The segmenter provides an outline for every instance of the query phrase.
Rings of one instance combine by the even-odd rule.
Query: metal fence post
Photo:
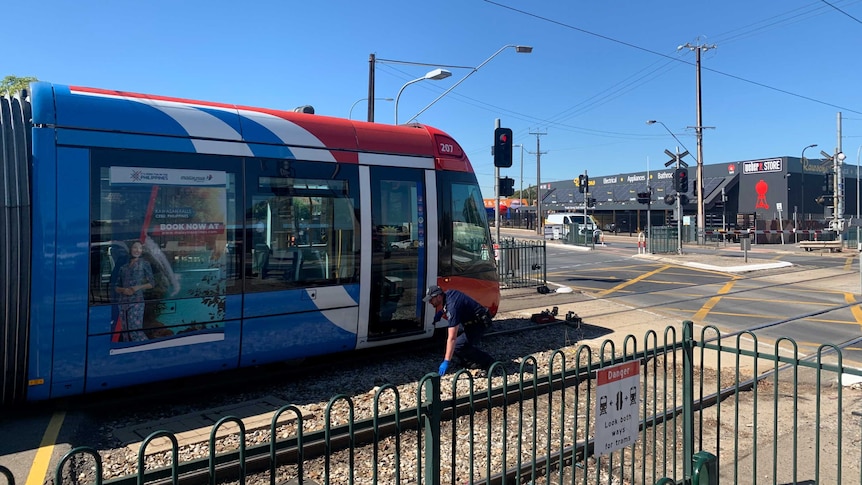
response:
[[[542,284],[545,285],[547,284],[547,241],[543,239],[542,244],[542,253],[543,257],[542,270]]]
[[[682,384],[683,396],[683,434],[682,438],[683,446],[683,477],[692,477],[693,462],[694,456],[693,450],[694,442],[694,390],[693,377],[694,369],[693,350],[694,346],[693,329],[693,322],[689,320],[683,321],[683,380]]]
[[[442,401],[440,395],[441,387],[440,376],[436,374],[426,375],[422,383],[425,390],[424,406],[420,404],[420,409],[424,409],[421,415],[425,438],[425,463],[424,468],[426,485],[440,485],[441,481],[440,472],[441,457],[440,453],[441,439]]]

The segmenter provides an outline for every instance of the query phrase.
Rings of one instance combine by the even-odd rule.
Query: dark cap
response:
[[[430,299],[436,296],[444,294],[443,290],[439,286],[435,285],[432,285],[427,288],[426,295],[423,299],[426,303],[430,301]]]

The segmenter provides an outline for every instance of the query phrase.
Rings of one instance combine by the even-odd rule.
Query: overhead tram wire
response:
[[[848,17],[854,20],[858,23],[862,24],[862,21],[853,16],[841,9],[829,2],[825,0],[820,0],[824,3]]]
[[[637,82],[651,77],[660,76],[664,68],[670,65],[672,61],[679,61],[691,65],[691,63],[671,56],[658,54],[669,59],[665,64],[627,83],[623,80],[601,92],[549,119],[539,119],[532,116],[516,112],[456,93],[452,93],[452,97],[459,98],[461,102],[494,113],[503,113],[520,120],[556,128],[562,131],[567,131],[605,137],[630,139],[643,137],[639,134],[625,134],[613,132],[607,132],[574,126],[566,125],[563,121],[587,112],[615,99],[637,87]],[[726,38],[720,33],[721,43],[726,43],[751,33],[762,32],[764,28],[783,24],[799,22],[812,17],[816,11],[828,9],[822,6],[816,7],[806,6],[792,10],[788,13],[777,15],[728,32],[730,33],[745,29],[750,29],[739,34]],[[800,10],[804,10],[784,19],[779,18]],[[767,85],[757,84],[768,89],[776,89]],[[817,103],[821,101],[811,98],[804,98]],[[774,19],[781,19],[765,25],[761,25]],[[782,91],[787,94],[798,96],[793,93]],[[443,66],[457,68],[464,66]],[[722,74],[714,69],[706,69]],[[612,90],[617,86],[621,86],[618,90]],[[399,62],[403,64],[412,64],[414,63]],[[529,15],[533,15],[525,12],[517,11]],[[739,77],[738,80],[748,81]],[[538,17],[543,20],[554,21]],[[570,27],[564,23],[560,25]],[[576,109],[574,113],[568,112]]]
[[[600,34],[567,24],[566,23],[535,14],[491,0],[483,0],[484,2],[527,16],[569,29],[573,30],[617,44],[657,56],[673,60],[694,67],[695,63],[686,60],[662,53],[624,41]],[[701,69],[770,90],[809,101],[826,106],[838,109],[845,112],[851,112],[862,115],[862,111],[856,110],[795,93],[779,88],[755,81],[750,80],[734,75],[706,67]]]

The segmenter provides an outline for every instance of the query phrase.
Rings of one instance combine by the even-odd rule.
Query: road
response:
[[[569,287],[592,297],[668,316],[668,325],[690,319],[700,326],[713,325],[727,335],[758,328],[758,338],[771,339],[770,344],[784,336],[798,343],[801,354],[813,354],[822,345],[844,344],[862,338],[862,311],[859,306],[860,274],[856,252],[832,253],[806,252],[793,245],[759,245],[744,254],[739,245],[730,243],[710,248],[684,247],[684,255],[638,255],[637,238],[606,236],[605,244],[596,246],[590,250],[577,250],[557,242],[548,243],[548,280],[551,287]],[[844,352],[845,359],[862,364],[862,344],[853,343]],[[507,232],[510,236],[519,237],[513,232]]]

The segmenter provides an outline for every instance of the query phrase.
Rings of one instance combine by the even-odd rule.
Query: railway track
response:
[[[406,418],[398,419],[393,415],[383,417],[375,422],[369,419],[360,420],[353,427],[351,436],[345,427],[334,427],[328,437],[321,430],[308,435],[301,447],[295,439],[280,441],[274,453],[278,462],[293,462],[301,456],[306,461],[313,461],[327,453],[356,449],[417,428],[418,422],[416,408],[410,408],[401,412]],[[556,376],[526,394],[499,389],[469,403],[465,403],[464,399],[454,400],[444,413],[444,419],[450,421],[479,412],[491,413],[517,402],[536,398],[554,390],[574,386],[589,380],[589,374],[581,374],[566,376]],[[373,355],[362,356],[350,354],[323,362],[310,362],[303,364],[301,374],[309,375],[309,366],[319,373],[346,364],[360,368],[380,360],[380,350]],[[514,323],[499,325],[497,331],[488,334],[488,338],[506,338],[511,335],[535,333],[541,327],[546,333],[565,324],[538,326],[523,320]],[[273,463],[271,457],[273,452],[268,445],[249,447],[246,451],[247,472],[267,472]],[[181,483],[193,484],[207,482],[211,470],[201,465],[203,458],[182,464],[178,469]],[[438,359],[439,342],[426,342],[421,345],[412,345],[410,349],[394,349],[386,355],[392,359],[409,358],[416,359],[418,352],[428,352],[428,359]],[[218,477],[230,480],[231,473],[238,473],[237,454],[226,453],[214,461]],[[536,299],[535,294],[524,292],[507,297],[509,312],[535,309]],[[849,303],[799,315],[757,326],[757,329],[779,326],[818,314],[824,314],[851,306],[856,303]],[[583,458],[584,451],[589,449],[588,443],[571,447],[565,454],[545,458],[550,461],[577,462]],[[147,482],[171,481],[170,470],[147,472]],[[815,276],[807,277],[797,269],[795,274],[800,284],[814,283],[819,279]],[[739,279],[754,281],[768,278],[773,275],[749,275]],[[297,378],[295,373],[289,378],[277,370],[270,374],[287,380]],[[705,299],[709,297],[677,298],[673,303]],[[133,478],[116,478],[112,483],[132,483]],[[564,301],[575,301],[583,295],[572,294]],[[508,470],[509,479],[523,471]],[[753,289],[738,289],[731,294],[742,294]],[[502,480],[502,476],[488,478],[490,483]],[[664,420],[671,414],[667,413],[663,417],[653,416],[653,420]],[[744,390],[754,382],[750,382],[736,388]],[[849,340],[839,345],[851,345],[857,340]],[[727,395],[715,395],[709,399],[721,399]],[[622,311],[609,311],[605,315],[613,315]],[[757,288],[779,285],[768,283]],[[646,290],[640,294],[654,293]]]

